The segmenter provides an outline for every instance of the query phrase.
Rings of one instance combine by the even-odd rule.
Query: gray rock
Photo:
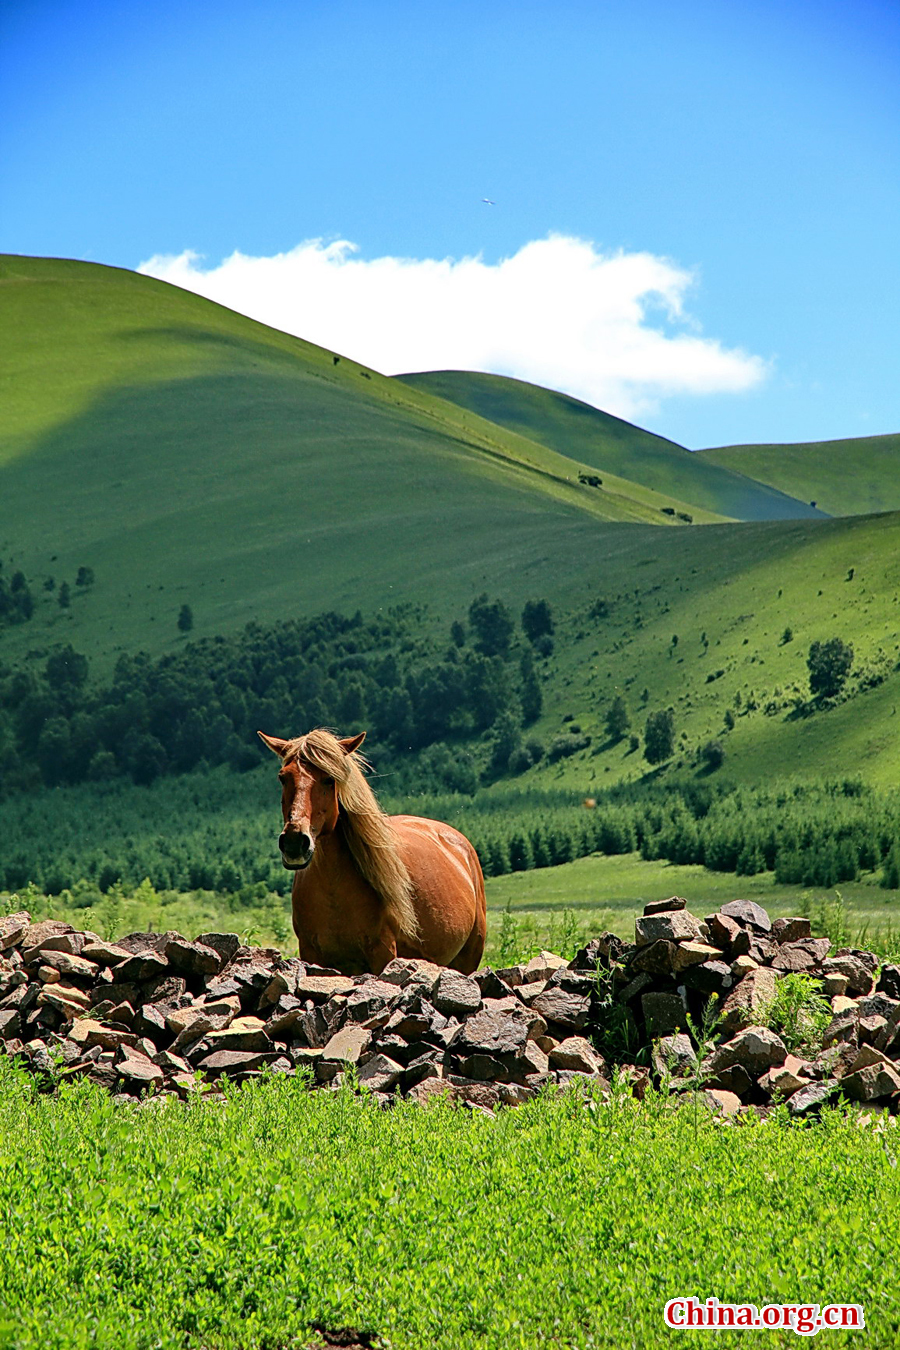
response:
[[[845,1010],[835,1015],[825,1030],[822,1043],[824,1049],[838,1042],[856,1041],[858,1033],[859,1010],[856,1006]]]
[[[885,994],[892,999],[900,1000],[900,965],[887,964],[882,967],[877,986],[877,991]]]
[[[678,897],[670,897],[670,898],[646,903],[643,912],[644,916],[651,916],[660,913],[685,910],[687,902],[684,898]]]
[[[521,1054],[528,1040],[528,1022],[514,1010],[502,1011],[492,1011],[482,1010],[463,1023],[453,1043],[455,1052],[461,1055],[479,1053],[495,1057],[506,1054]]]
[[[571,1030],[580,1031],[587,1027],[590,1013],[590,998],[583,995],[570,993],[560,988],[547,987],[531,1004],[531,1008],[549,1023]]]
[[[697,1056],[689,1036],[683,1033],[677,1033],[661,1037],[654,1049],[652,1058],[654,1070],[661,1075],[667,1071],[674,1077],[682,1077],[692,1072],[697,1065]]]
[[[731,989],[736,982],[729,965],[722,961],[714,959],[690,966],[682,974],[683,983],[689,988],[705,994],[717,993],[722,994]]]
[[[190,977],[194,977],[218,974],[222,966],[222,956],[214,949],[200,942],[190,942],[181,938],[175,938],[167,944],[164,955],[170,966],[175,972]]]
[[[791,943],[811,937],[811,924],[808,918],[800,917],[778,918],[772,923],[771,934],[772,939],[779,943]]]
[[[796,1117],[805,1116],[811,1114],[832,1097],[837,1090],[839,1085],[833,1080],[824,1080],[820,1082],[814,1082],[792,1094],[788,1103],[788,1108],[791,1114]]]
[[[371,1032],[362,1026],[354,1024],[347,1024],[330,1038],[322,1050],[322,1061],[336,1060],[345,1063],[357,1064],[373,1042]]]
[[[241,945],[239,935],[232,933],[207,932],[198,935],[194,941],[217,952],[220,958],[221,964],[220,968],[224,968],[233,959]]]
[[[198,1067],[212,1077],[224,1075],[229,1077],[259,1069],[265,1064],[272,1062],[279,1057],[273,1053],[220,1049],[202,1058]]]
[[[113,968],[115,983],[132,984],[140,984],[168,973],[169,967],[165,958],[150,950],[133,954]]]
[[[631,964],[631,969],[638,971],[644,971],[651,975],[666,976],[672,972],[675,953],[679,948],[675,942],[664,939],[660,939],[638,949],[637,954]]]
[[[754,1025],[765,1008],[774,998],[778,977],[775,971],[767,967],[761,967],[746,974],[728,994],[723,1005],[721,1027],[723,1032],[732,1034],[744,1027]]]
[[[740,899],[729,902],[722,906],[720,912],[726,916],[744,925],[750,925],[766,933],[770,932],[772,926],[771,921],[766,911],[759,905],[751,901]]]
[[[787,1056],[787,1049],[778,1035],[768,1028],[751,1025],[717,1048],[712,1057],[712,1068],[715,1073],[733,1065],[740,1065],[756,1078],[775,1065],[783,1064]]]
[[[606,1068],[605,1062],[586,1038],[579,1036],[572,1036],[566,1038],[549,1052],[549,1063],[553,1068],[577,1071],[587,1073],[605,1073]]]
[[[660,940],[676,942],[680,940],[697,940],[702,936],[698,921],[687,910],[679,910],[635,918],[635,942],[639,947]]]
[[[31,925],[31,915],[26,911],[20,911],[0,918],[0,952],[6,952],[18,946]]]
[[[677,993],[657,992],[649,992],[642,995],[641,1002],[648,1038],[654,1039],[687,1030],[686,1009],[681,997]]]
[[[824,974],[839,974],[845,976],[848,982],[847,991],[850,996],[861,996],[868,995],[874,987],[874,968],[866,961],[862,959],[860,953],[844,951],[823,961],[822,970]]]
[[[482,993],[477,982],[472,978],[450,969],[443,969],[434,985],[431,1000],[435,1008],[446,1016],[455,1015],[462,1018],[477,1012],[482,1003]]]
[[[403,1072],[403,1066],[383,1054],[376,1054],[359,1069],[357,1075],[359,1083],[373,1091],[382,1092],[388,1091],[397,1085]]]

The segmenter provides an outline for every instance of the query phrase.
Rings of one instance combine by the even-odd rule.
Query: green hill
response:
[[[29,623],[2,631],[0,647],[7,658],[50,641],[69,641],[106,660],[120,650],[162,650],[180,640],[175,623],[182,603],[191,604],[197,635],[230,631],[246,622],[434,597],[461,604],[490,583],[526,596],[544,571],[568,579],[578,559],[592,552],[602,522],[652,522],[664,533],[687,533],[676,512],[688,512],[698,523],[722,518],[608,473],[601,489],[578,482],[582,464],[450,404],[165,283],[119,269],[72,261],[0,257],[0,495],[3,501],[0,554],[7,571],[20,568],[39,593],[37,612]],[[56,603],[61,582],[73,583],[80,567],[91,567],[97,580],[63,609]]]
[[[584,786],[642,775],[648,766],[623,743],[607,745],[602,724],[613,695],[623,693],[639,732],[650,710],[673,706],[685,768],[707,738],[724,735],[729,774],[746,779],[861,769],[875,782],[894,782],[900,763],[895,715],[900,647],[900,516],[731,522],[696,508],[682,463],[699,464],[709,483],[749,483],[697,456],[560,396],[511,381],[466,376],[467,387],[530,398],[533,437],[579,423],[619,435],[621,467],[637,472],[632,435],[678,497],[612,476],[592,431],[570,445],[571,457],[412,383],[388,378],[163,283],[118,269],[52,260],[5,258],[0,265],[0,326],[3,426],[0,442],[0,581],[21,568],[36,602],[32,619],[0,628],[0,664],[42,663],[55,644],[71,642],[102,678],[121,652],[166,653],[187,641],[176,625],[183,604],[194,610],[193,638],[232,633],[251,620],[263,625],[333,609],[370,616],[400,601],[427,602],[438,633],[482,591],[502,597],[517,613],[527,599],[547,598],[557,618],[556,648],[541,666],[545,710],[534,732],[548,743],[575,722],[592,741],[576,755],[529,770],[522,779]],[[857,659],[846,703],[804,720],[793,709],[805,693],[808,643],[834,635],[854,644]],[[772,505],[787,499],[751,484],[749,500]],[[602,489],[578,483],[578,473],[600,469]],[[93,569],[93,585],[75,585],[79,567]],[[695,515],[690,529],[662,509]],[[71,604],[59,605],[61,583],[71,587]],[[722,730],[726,708],[736,715],[733,731]],[[541,408],[556,411],[539,427]]]
[[[695,455],[680,445],[642,429],[569,396],[511,378],[463,371],[441,371],[398,376],[405,384],[456,403],[481,416],[601,470],[681,498],[707,510],[738,520],[767,520],[822,517],[828,508],[817,511],[780,484],[760,483],[741,466]]]
[[[815,501],[820,509],[832,516],[875,513],[900,509],[900,434],[796,444],[740,445],[706,449],[699,453],[700,460],[743,474],[769,486],[810,502]]]

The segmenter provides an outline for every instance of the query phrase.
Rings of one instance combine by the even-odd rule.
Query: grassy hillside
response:
[[[7,569],[22,568],[41,598],[35,618],[0,637],[7,658],[60,639],[107,660],[117,650],[164,650],[179,641],[175,618],[184,602],[193,607],[196,635],[230,631],[251,619],[265,621],[332,608],[371,610],[395,600],[444,596],[448,604],[465,602],[491,582],[526,596],[547,568],[559,585],[578,559],[597,550],[598,528],[604,522],[653,522],[664,533],[685,533],[685,526],[660,508],[687,510],[685,503],[607,476],[602,490],[578,483],[579,463],[456,407],[154,279],[89,263],[7,257],[0,260],[0,395],[4,412],[0,442],[0,555]],[[65,610],[57,604],[59,584],[92,567],[97,581]],[[697,522],[718,517],[691,508]]]
[[[799,499],[780,483],[769,486],[755,481],[756,476],[739,464],[719,463],[714,457],[698,457],[681,446],[566,395],[507,377],[462,371],[438,371],[396,377],[411,387],[442,397],[507,428],[602,470],[684,499],[725,516],[741,520],[765,520],[820,517],[828,508],[818,511],[808,506],[808,495]]]
[[[818,508],[833,516],[900,510],[900,434],[798,444],[737,445],[703,450],[699,456],[702,461],[738,472],[806,501],[816,501]]]

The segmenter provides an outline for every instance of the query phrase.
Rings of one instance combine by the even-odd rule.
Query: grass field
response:
[[[396,1350],[535,1350],[539,1347],[641,1349],[671,1344],[661,1316],[666,1298],[692,1295],[730,1301],[864,1304],[866,1332],[835,1333],[827,1343],[880,1350],[898,1343],[900,1306],[892,1256],[900,1233],[900,1182],[894,1141],[834,1112],[813,1129],[772,1122],[722,1128],[688,1105],[673,1113],[662,1100],[639,1107],[623,1097],[588,1109],[577,1099],[541,1099],[492,1119],[446,1108],[400,1107],[386,1113],[349,1094],[310,1094],[292,1080],[247,1086],[220,1103],[120,1108],[98,1089],[76,1088],[39,1099],[0,1062],[0,1205],[6,1221],[0,1260],[0,1345],[9,1350],[264,1350],[308,1344],[313,1323],[361,1328],[382,1336]],[[794,1333],[720,1333],[717,1345],[788,1345]]]
[[[154,279],[88,263],[0,257],[0,361],[5,420],[0,438],[0,488],[5,503],[0,558],[33,578],[42,597],[33,621],[3,636],[4,650],[17,658],[40,643],[70,640],[108,662],[118,650],[167,650],[180,640],[175,624],[181,603],[191,603],[198,635],[231,631],[251,619],[266,621],[333,608],[356,610],[440,594],[442,605],[466,603],[488,583],[525,595],[561,536],[568,541],[555,567],[558,577],[595,544],[602,521],[650,521],[669,534],[686,528],[659,508],[688,509],[649,488],[609,478],[602,492],[578,483],[579,462],[366,368]],[[79,566],[93,567],[97,585],[65,611],[39,587],[47,578],[72,582]],[[700,509],[697,520],[721,519]]]
[[[740,473],[807,502],[816,500],[818,508],[832,516],[900,510],[900,434],[796,444],[737,445],[703,450],[697,457],[714,465]]]
[[[609,473],[613,473],[737,520],[759,520],[813,517],[822,514],[784,491],[759,482],[744,469],[719,463],[715,457],[697,456],[681,446],[566,395],[504,376],[462,371],[438,371],[397,377],[407,384],[453,402],[503,426]]]

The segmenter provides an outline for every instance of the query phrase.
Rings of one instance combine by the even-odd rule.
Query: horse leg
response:
[[[472,929],[464,945],[449,964],[451,968],[467,975],[477,970],[483,954],[486,940],[486,916],[479,912],[476,916]]]

